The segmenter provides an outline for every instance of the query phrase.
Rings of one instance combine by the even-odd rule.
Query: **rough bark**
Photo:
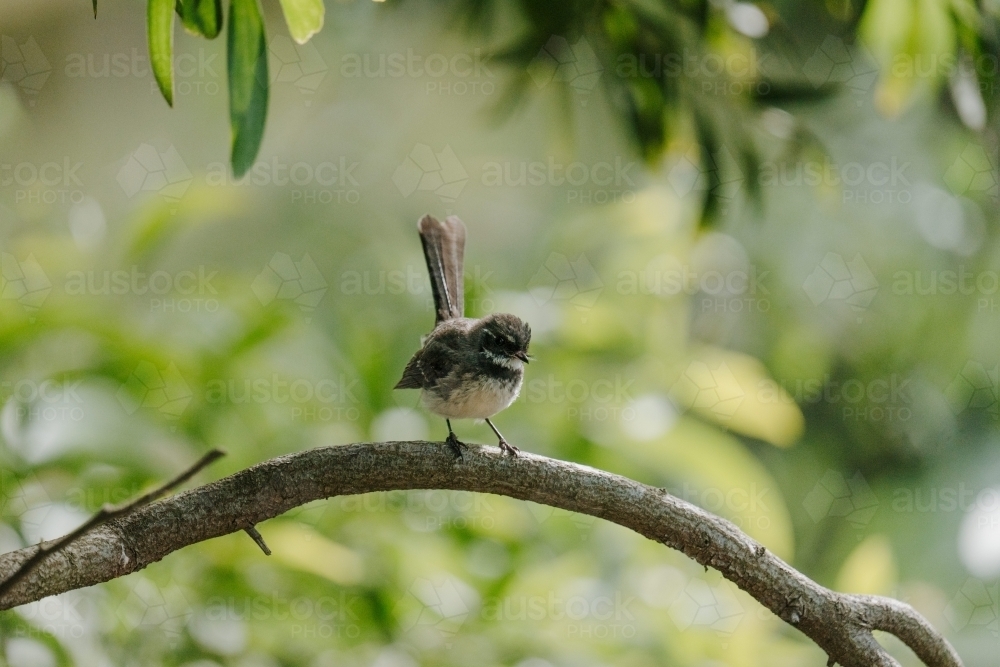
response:
[[[910,606],[893,599],[836,593],[810,580],[739,530],[734,524],[660,490],[601,470],[535,455],[503,456],[497,448],[470,445],[458,461],[443,444],[419,441],[357,444],[314,449],[269,460],[220,480],[140,508],[126,516],[107,522],[46,559],[0,600],[0,609],[7,609],[52,595],[100,583],[141,569],[182,547],[244,529],[316,499],[378,491],[417,489],[446,489],[498,494],[595,516],[621,525],[683,553],[703,565],[715,569],[818,644],[834,662],[845,667],[899,667],[873,638],[872,630],[882,630],[898,636],[929,667],[959,667],[962,663],[954,648]],[[0,556],[0,578],[8,577],[39,548],[31,547]]]

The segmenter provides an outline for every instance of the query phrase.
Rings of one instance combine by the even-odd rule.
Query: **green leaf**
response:
[[[232,136],[231,161],[234,174],[237,178],[242,177],[253,163],[259,149],[263,133],[268,103],[268,80],[266,42],[263,20],[256,0],[231,0],[227,36],[228,79],[229,87],[231,131]]]
[[[222,9],[221,0],[176,0],[176,12],[181,17],[183,25],[188,32],[211,39],[217,37],[221,30],[222,22]]]
[[[304,44],[323,27],[325,10],[323,0],[279,0],[291,35],[298,44]]]
[[[149,0],[147,11],[147,26],[150,60],[153,73],[161,92],[169,105],[173,105],[173,75],[172,64],[174,0]]]
[[[93,7],[94,17],[96,20],[97,16],[97,8],[98,0],[93,0]]]

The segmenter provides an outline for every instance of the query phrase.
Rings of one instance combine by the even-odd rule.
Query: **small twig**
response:
[[[267,556],[271,556],[271,551],[265,542],[262,536],[254,526],[250,526],[244,529],[247,534],[248,534]]]
[[[0,599],[49,556],[64,549],[90,531],[110,520],[126,515],[143,506],[155,501],[186,481],[212,462],[225,455],[225,451],[214,449],[207,453],[189,468],[168,482],[139,497],[118,506],[106,504],[88,520],[67,535],[48,543],[40,543],[33,555],[23,562],[19,568],[0,584]]]

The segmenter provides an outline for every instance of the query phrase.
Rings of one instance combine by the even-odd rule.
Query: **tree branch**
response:
[[[740,531],[734,524],[655,488],[604,471],[526,453],[509,458],[493,447],[470,445],[458,461],[443,444],[419,441],[357,444],[314,449],[269,460],[218,481],[138,509],[95,528],[48,558],[0,599],[0,609],[7,609],[52,595],[100,583],[136,571],[185,546],[238,531],[314,500],[349,494],[411,489],[446,489],[499,494],[607,519],[680,551],[704,566],[715,568],[766,607],[816,642],[834,662],[845,667],[899,667],[874,639],[872,630],[883,630],[900,638],[929,667],[961,667],[961,660],[950,644],[907,604],[886,598],[836,593],[813,582]],[[0,556],[0,577],[7,577],[33,556],[39,547],[31,547]]]
[[[13,573],[0,579],[0,600],[4,597],[15,585],[34,570],[47,558],[64,549],[97,527],[115,518],[124,516],[162,497],[192,477],[205,467],[225,454],[222,450],[214,449],[204,455],[194,464],[168,482],[132,500],[118,506],[106,504],[88,520],[66,535],[58,539],[37,545],[29,558],[25,559]]]

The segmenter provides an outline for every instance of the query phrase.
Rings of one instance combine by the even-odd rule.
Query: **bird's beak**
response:
[[[526,351],[520,351],[515,354],[515,357],[519,359],[525,363],[529,363],[530,359]]]

